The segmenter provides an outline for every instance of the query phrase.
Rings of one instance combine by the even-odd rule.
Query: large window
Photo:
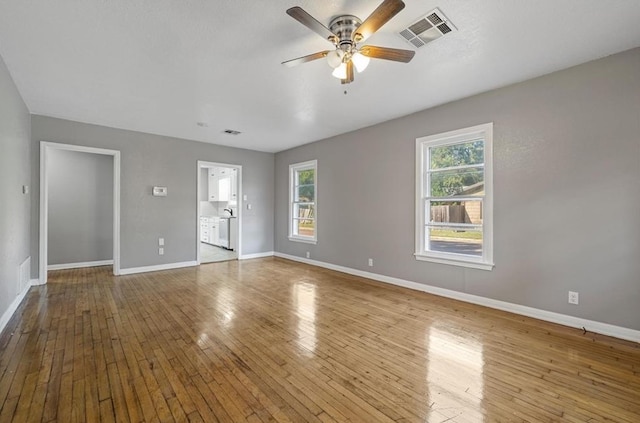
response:
[[[290,173],[289,181],[290,187],[290,207],[289,230],[289,240],[296,241],[315,243],[317,240],[317,203],[316,199],[317,191],[317,160],[290,165],[289,169]]]
[[[416,259],[490,270],[493,266],[492,175],[492,137],[493,125],[490,123],[473,127],[417,139],[416,144],[416,249]]]

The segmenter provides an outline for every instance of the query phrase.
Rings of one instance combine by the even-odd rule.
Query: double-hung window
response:
[[[317,160],[289,165],[290,204],[289,219],[289,239],[293,241],[316,243],[317,239],[317,202],[316,198],[317,192]]]
[[[493,123],[486,124],[422,138],[416,139],[416,259],[421,260],[490,270],[493,266],[493,218],[492,149]]]

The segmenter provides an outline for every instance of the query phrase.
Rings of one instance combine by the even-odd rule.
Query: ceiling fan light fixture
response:
[[[339,15],[334,17],[327,27],[299,6],[292,7],[287,10],[287,14],[332,44],[334,48],[282,62],[282,64],[289,67],[323,58],[327,58],[327,64],[333,69],[332,76],[341,80],[341,84],[348,84],[354,81],[355,72],[362,73],[367,67],[371,58],[407,63],[412,59],[415,53],[414,51],[374,46],[364,46],[359,50],[357,46],[363,42],[377,31],[405,7],[403,0],[382,0],[381,4],[363,21],[355,15]]]
[[[344,55],[343,51],[339,49],[335,49],[337,50],[330,51],[327,55],[327,62],[329,66],[335,69],[335,68],[339,67],[342,63]]]
[[[365,56],[359,52],[355,52],[352,56],[351,59],[356,69],[359,73],[363,72],[367,67],[370,61],[370,58]]]
[[[343,80],[347,78],[347,67],[346,63],[342,63],[337,67],[336,67],[332,73],[332,76],[339,79]]]

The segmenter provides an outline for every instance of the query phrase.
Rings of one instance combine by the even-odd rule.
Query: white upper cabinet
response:
[[[219,173],[216,168],[210,168],[208,176],[208,201],[219,201],[219,189],[218,185],[219,177]]]
[[[209,184],[208,197],[208,201],[227,201],[237,200],[236,173],[237,173],[235,169],[227,168],[211,168],[209,171],[209,176],[208,180]]]
[[[231,178],[230,174],[225,176],[221,176],[218,180],[218,187],[219,201],[229,201],[231,193]]]

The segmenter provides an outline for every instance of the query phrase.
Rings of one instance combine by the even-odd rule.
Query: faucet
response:
[[[223,212],[224,211],[226,211],[230,213],[230,216],[233,216],[233,210],[230,208],[224,208]]]

